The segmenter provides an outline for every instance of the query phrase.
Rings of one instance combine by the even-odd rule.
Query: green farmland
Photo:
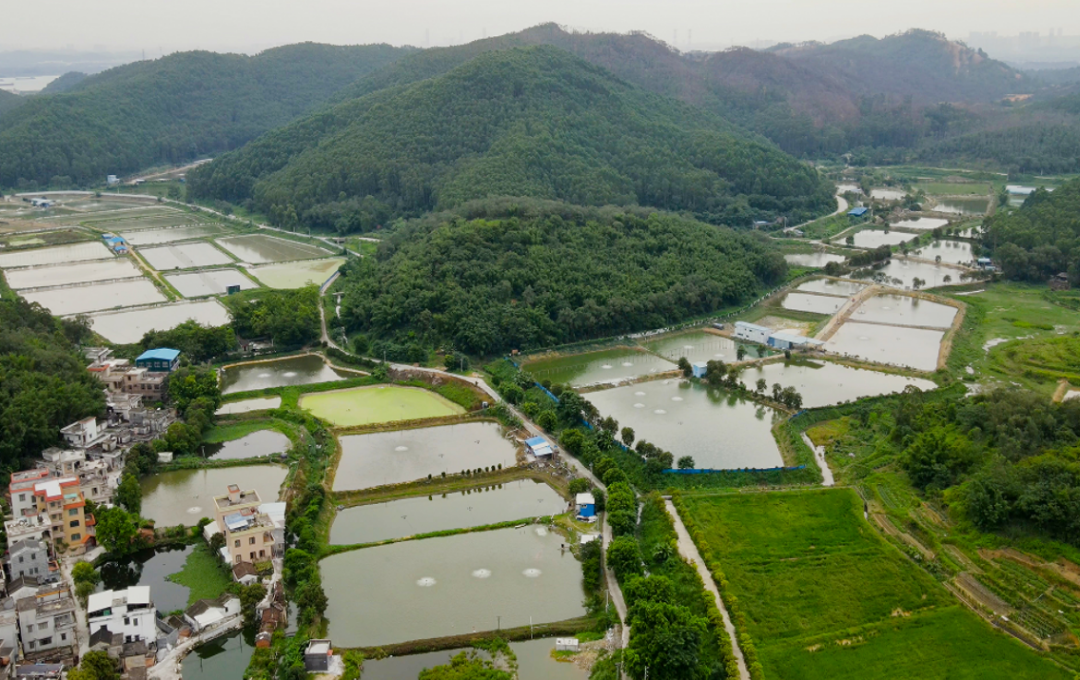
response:
[[[817,678],[1069,678],[1073,676],[978,619],[929,576],[881,538],[863,518],[862,500],[851,490],[833,490],[684,498],[688,512],[724,571],[732,594],[738,599],[767,678],[798,680]]]

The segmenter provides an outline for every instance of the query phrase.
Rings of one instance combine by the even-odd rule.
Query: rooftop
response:
[[[261,500],[256,490],[252,489],[244,492],[240,492],[238,501],[234,503],[230,498],[229,494],[215,497],[214,500],[217,508],[224,509],[241,505],[256,504],[261,504]]]
[[[115,591],[110,590],[91,594],[88,599],[87,612],[97,612],[119,606],[146,605],[150,605],[150,586],[132,586],[127,589]]]
[[[179,350],[164,348],[158,348],[145,351],[135,361],[150,360],[156,360],[173,361],[179,356],[180,352]]]
[[[772,330],[766,327],[758,325],[743,321],[737,321],[735,324],[736,327],[751,330],[772,334]]]

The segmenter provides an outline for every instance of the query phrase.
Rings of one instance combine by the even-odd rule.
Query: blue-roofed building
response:
[[[525,440],[525,444],[528,451],[537,458],[553,456],[554,451],[554,447],[545,437],[539,436]]]
[[[869,209],[865,207],[857,207],[848,211],[848,216],[857,218],[865,216],[869,211]]]
[[[178,350],[165,348],[159,348],[145,351],[137,358],[135,363],[138,368],[144,368],[151,372],[172,372],[178,368],[180,351]]]

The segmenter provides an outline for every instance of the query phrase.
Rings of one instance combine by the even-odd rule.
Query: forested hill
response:
[[[344,232],[369,228],[391,217],[415,215],[490,196],[531,196],[587,205],[642,205],[690,213],[713,223],[748,224],[751,220],[784,214],[796,220],[833,209],[832,187],[814,171],[762,140],[752,139],[718,117],[670,99],[646,93],[561,50],[544,46],[485,53],[442,76],[368,95],[274,133],[236,153],[227,155],[189,175],[189,189],[197,197],[253,201],[254,207],[284,226],[332,227]]]
[[[203,155],[238,147],[257,136],[315,108],[341,88],[410,51],[385,45],[342,47],[313,44],[300,44],[266,51],[254,57],[204,52],[177,53],[160,59],[129,64],[86,78],[66,93],[33,97],[15,111],[0,117],[0,186],[15,186],[33,181],[40,185],[65,183],[99,182],[107,174],[122,174],[159,163],[179,163]]]
[[[89,75],[76,71],[72,71],[62,75],[48,84],[41,92],[41,94],[57,94],[69,91],[84,81]]]
[[[362,331],[371,342],[370,354],[410,361],[432,347],[483,355],[547,346],[663,326],[746,301],[783,278],[787,267],[782,257],[763,235],[753,232],[738,233],[674,215],[637,209],[587,208],[527,199],[501,199],[466,205],[452,214],[432,215],[404,224],[374,257],[351,260],[344,269],[343,317],[350,330]]]
[[[1028,197],[1021,208],[1011,213],[1002,212],[989,219],[985,226],[984,243],[992,250],[995,261],[1000,265],[1005,276],[1015,280],[1044,281],[1058,273],[1067,272],[1073,285],[1080,285],[1080,180],[1074,180],[1051,192],[1040,189]]]
[[[0,116],[3,116],[7,112],[22,104],[26,101],[23,97],[0,89]]]
[[[913,30],[881,39],[865,36],[828,44],[813,43],[795,46],[777,46],[772,52],[815,70],[836,73],[856,94],[889,94],[899,97],[910,97],[917,102],[989,102],[999,100],[1006,95],[1025,92],[1036,85],[1030,79],[1002,62],[992,59],[980,50],[973,50],[940,34],[923,30]]]

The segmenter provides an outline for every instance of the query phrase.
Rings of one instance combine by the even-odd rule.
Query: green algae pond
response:
[[[421,388],[390,385],[376,385],[301,395],[299,402],[300,408],[339,427],[347,427],[380,423],[457,415],[466,412],[463,407],[434,392]]]
[[[516,529],[505,529],[396,543],[333,555],[320,562],[324,589],[328,598],[329,637],[341,647],[374,646],[506,628],[561,621],[585,615],[580,564],[570,552],[560,549],[567,539],[539,524]]]
[[[415,497],[391,502],[365,505],[346,509],[337,514],[330,532],[330,545],[347,545],[369,543],[459,528],[468,528],[565,512],[568,508],[565,500],[547,484],[528,479],[504,483],[490,487],[482,487],[444,494]]]
[[[627,348],[619,348],[558,357],[527,359],[522,367],[539,381],[549,380],[552,384],[567,384],[574,387],[579,387],[597,384],[612,384],[647,375],[676,370],[676,364],[644,351]]]

